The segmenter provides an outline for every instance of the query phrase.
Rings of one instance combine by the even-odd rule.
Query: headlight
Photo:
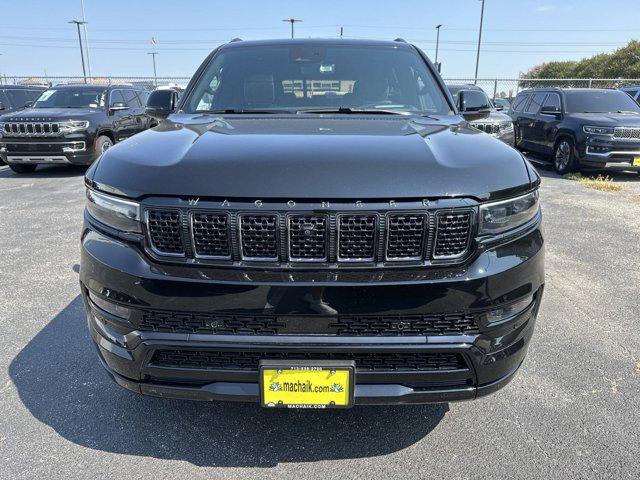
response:
[[[588,134],[611,135],[615,134],[614,133],[614,128],[612,127],[589,126],[583,126],[583,131]]]
[[[89,125],[89,121],[78,121],[70,120],[72,121],[59,122],[59,128],[60,132],[68,133],[73,132],[82,131],[88,129]]]
[[[481,205],[480,210],[480,217],[479,234],[498,234],[517,227],[526,223],[535,217],[539,209],[539,194],[537,190],[525,195],[504,201]]]
[[[115,229],[126,232],[142,232],[141,223],[140,207],[138,203],[114,197],[88,189],[86,192],[87,200],[86,207],[90,215],[100,222]]]
[[[507,131],[513,129],[513,125],[512,121],[503,121],[499,123],[499,128],[501,132]]]

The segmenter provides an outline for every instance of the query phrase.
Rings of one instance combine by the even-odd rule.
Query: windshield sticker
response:
[[[56,91],[57,90],[48,90],[44,92],[43,92],[38,100],[39,101],[45,101],[49,99]]]

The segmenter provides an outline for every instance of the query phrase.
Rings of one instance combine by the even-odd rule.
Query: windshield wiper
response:
[[[338,108],[327,108],[305,109],[298,110],[296,113],[316,113],[320,114],[325,113],[352,114],[383,114],[406,115],[411,115],[414,113],[406,111],[387,109],[370,109],[360,108],[340,107]]]
[[[199,110],[194,113],[207,114],[268,114],[289,113],[293,112],[286,110],[272,110],[250,109],[216,109],[212,110]]]

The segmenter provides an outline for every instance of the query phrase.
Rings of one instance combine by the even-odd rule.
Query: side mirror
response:
[[[560,107],[548,105],[547,106],[543,106],[540,111],[540,114],[555,116],[557,117],[561,115],[561,112],[559,108]]]
[[[125,103],[121,102],[117,102],[113,104],[112,104],[110,108],[110,111],[113,112],[117,111],[128,110],[129,108],[129,106]]]
[[[1,102],[0,105],[0,111],[5,110],[6,108]]]
[[[491,112],[491,108],[485,96],[482,92],[470,90],[471,91],[460,91],[458,95],[459,110],[464,118],[468,121],[478,120],[490,116]]]
[[[175,111],[177,104],[178,95],[176,91],[171,89],[166,90],[155,90],[148,96],[145,112],[147,115],[158,120],[165,120],[169,115]]]
[[[500,105],[497,105],[496,103],[495,107],[496,111],[504,111],[504,106]]]

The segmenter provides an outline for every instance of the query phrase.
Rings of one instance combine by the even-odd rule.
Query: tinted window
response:
[[[521,111],[526,104],[527,99],[528,101],[529,95],[525,94],[519,94],[516,98],[512,106],[513,111]]]
[[[526,109],[526,113],[537,113],[546,95],[546,93],[537,93],[539,94],[534,94],[531,101],[527,107]]]
[[[138,108],[140,107],[140,103],[135,91],[131,90],[124,90],[122,91],[125,101],[125,103],[130,107],[134,108]]]
[[[62,88],[58,89],[54,88],[45,91],[40,95],[34,105],[35,108],[96,108],[104,106],[104,102],[105,92],[104,88]]]
[[[26,103],[32,101],[28,94],[28,90],[17,89],[13,90],[9,89],[5,91],[9,98],[9,102],[14,108],[19,109],[24,107]]]
[[[628,90],[624,90],[624,92],[631,96],[634,99],[638,92],[638,90],[634,89],[630,89]]]
[[[561,106],[560,97],[558,94],[552,93],[547,96],[547,97],[544,102],[543,106],[548,106],[555,107],[559,112]]]
[[[224,49],[212,59],[183,107],[186,112],[226,109],[244,110],[259,109],[277,109],[295,111],[310,108],[373,108],[444,113],[450,113],[450,108],[422,58],[415,51],[388,47],[321,46],[311,45],[242,47]]]
[[[566,111],[573,113],[583,113],[587,112],[602,113],[625,111],[640,112],[640,106],[627,94],[618,90],[595,90],[589,90],[573,91],[569,90],[565,91]]]
[[[139,91],[137,92],[142,106],[144,107],[146,104],[147,100],[149,96],[149,92],[147,91]]]
[[[110,105],[113,105],[117,103],[126,103],[122,93],[120,90],[114,90],[111,92],[110,101]]]
[[[9,103],[8,98],[2,89],[1,91],[0,89],[0,104],[6,108],[4,109],[8,109],[11,108],[11,104]],[[1,112],[0,114],[1,116]]]

